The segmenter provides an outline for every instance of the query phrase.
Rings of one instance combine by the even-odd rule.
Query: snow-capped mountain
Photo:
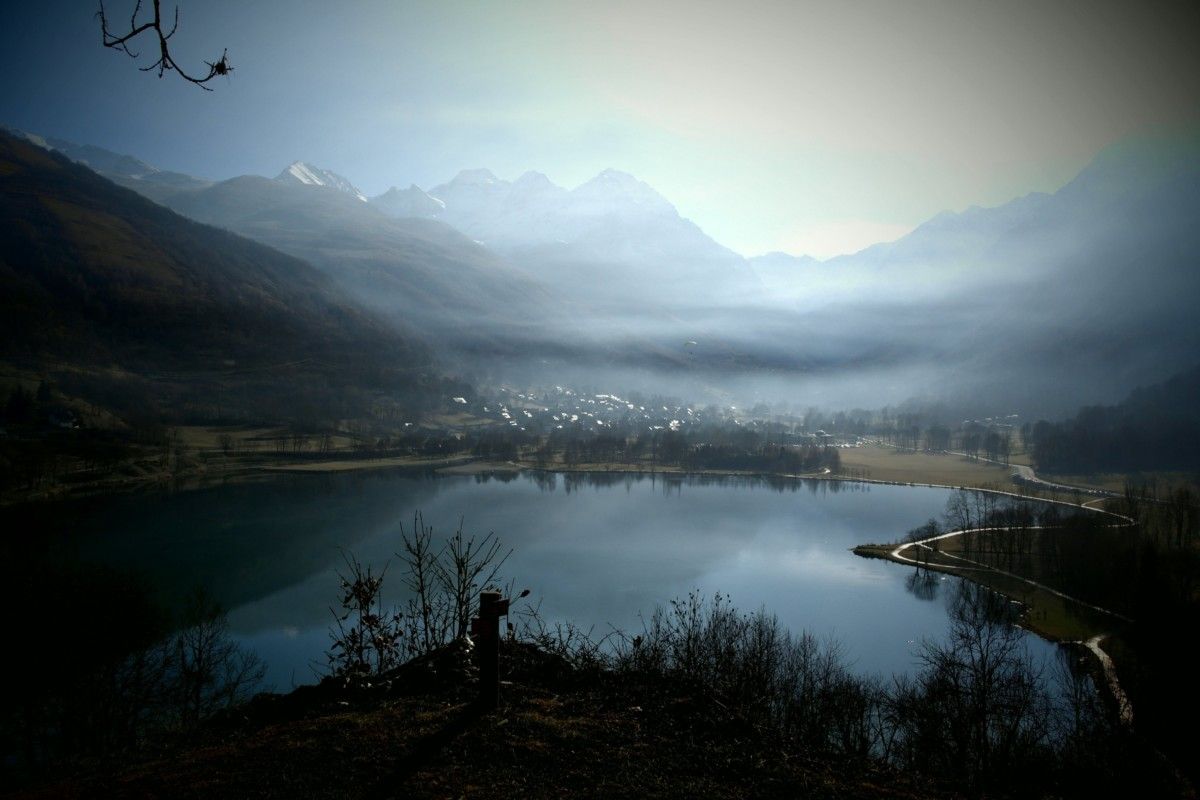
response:
[[[444,203],[444,207],[438,218],[477,239],[483,239],[491,234],[491,220],[502,214],[512,186],[510,182],[499,179],[487,169],[471,169],[462,171],[450,181],[431,190],[428,195]]]
[[[438,218],[481,240],[501,245],[521,245],[574,242],[602,220],[678,222],[682,219],[672,204],[647,184],[626,173],[609,169],[571,191],[552,183],[543,173],[529,171],[513,182],[501,179],[486,169],[463,170],[451,180],[430,190],[427,195],[443,202],[444,207]],[[374,199],[386,211],[383,200],[385,196]]]
[[[646,183],[627,173],[613,169],[607,169],[570,192],[572,211],[576,215],[595,216],[609,215],[626,216],[660,215],[668,217],[678,217],[678,212],[669,201]]]
[[[571,298],[642,303],[649,297],[664,301],[679,298],[698,281],[721,288],[722,297],[762,288],[739,255],[716,243],[651,186],[629,174],[609,168],[571,191],[555,184],[544,174],[532,170],[509,182],[486,169],[468,169],[425,193],[414,186],[404,193],[390,192],[371,200],[372,205],[392,216],[434,218],[522,265],[545,284]],[[434,208],[423,196],[442,205]]]
[[[573,260],[641,262],[648,259],[719,260],[741,260],[738,256],[715,242],[677,211],[668,200],[644,182],[627,173],[609,169],[570,191],[557,185],[543,174],[530,170],[514,181],[503,180],[487,169],[469,169],[425,193],[413,185],[402,198],[394,190],[372,199],[372,203],[391,216],[433,217],[488,245],[505,251],[558,250],[570,249]],[[421,200],[418,193],[442,204],[440,210]]]
[[[370,200],[377,208],[390,216],[401,218],[433,219],[442,214],[445,208],[445,202],[430,196],[414,184],[405,189],[393,186],[386,193]]]
[[[368,198],[347,179],[331,171],[319,168],[301,161],[296,161],[284,169],[274,180],[286,183],[297,183],[305,185],[329,187],[351,195],[366,203]]]

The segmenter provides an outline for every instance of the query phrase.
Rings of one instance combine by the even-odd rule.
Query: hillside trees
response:
[[[1200,366],[1158,384],[1135,391],[1124,401],[1114,406],[1095,406],[1082,408],[1073,418],[1055,423],[1043,420],[1036,423],[1031,430],[1032,452],[1039,469],[1059,473],[1128,472],[1162,470],[1194,470],[1200,467],[1200,418],[1194,400],[1200,394]]]

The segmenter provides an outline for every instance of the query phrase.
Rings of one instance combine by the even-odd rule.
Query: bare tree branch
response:
[[[158,41],[159,58],[151,64],[140,69],[145,72],[156,70],[160,79],[168,71],[174,71],[181,77],[207,91],[213,90],[206,83],[216,77],[230,74],[233,70],[227,59],[227,50],[223,50],[221,57],[215,62],[204,61],[209,71],[202,77],[190,74],[181,69],[170,53],[168,41],[177,31],[179,22],[179,9],[175,7],[172,25],[168,31],[163,30],[160,0],[152,0],[153,20],[138,24],[143,0],[137,0],[130,18],[129,33],[115,33],[110,30],[104,2],[100,0],[97,15],[101,23],[103,47],[118,50],[135,59],[139,58],[139,54],[129,49],[130,42],[145,33],[153,32]]]

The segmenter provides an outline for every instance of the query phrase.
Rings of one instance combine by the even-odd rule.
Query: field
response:
[[[918,452],[902,452],[886,446],[867,445],[859,448],[847,448],[840,451],[842,470],[844,474],[876,480],[910,483],[923,483],[980,488],[998,488],[1009,489],[1012,485],[1010,469],[999,465],[969,459],[963,456]]]

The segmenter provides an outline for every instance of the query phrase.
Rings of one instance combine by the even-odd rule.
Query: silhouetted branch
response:
[[[153,20],[139,24],[138,20],[143,0],[138,0],[131,15],[129,32],[118,35],[110,30],[105,7],[102,0],[96,16],[100,19],[104,47],[118,50],[135,59],[139,58],[139,54],[129,49],[130,42],[143,34],[152,32],[158,38],[159,56],[155,62],[139,69],[149,72],[156,69],[160,78],[168,71],[173,70],[181,77],[207,91],[211,91],[210,87],[203,85],[215,77],[227,75],[234,70],[227,60],[227,50],[223,50],[221,57],[215,62],[204,61],[209,71],[202,77],[194,76],[181,69],[170,53],[168,41],[177,31],[179,20],[178,6],[174,11],[173,21],[169,30],[164,32],[161,13],[160,0],[152,0]]]

